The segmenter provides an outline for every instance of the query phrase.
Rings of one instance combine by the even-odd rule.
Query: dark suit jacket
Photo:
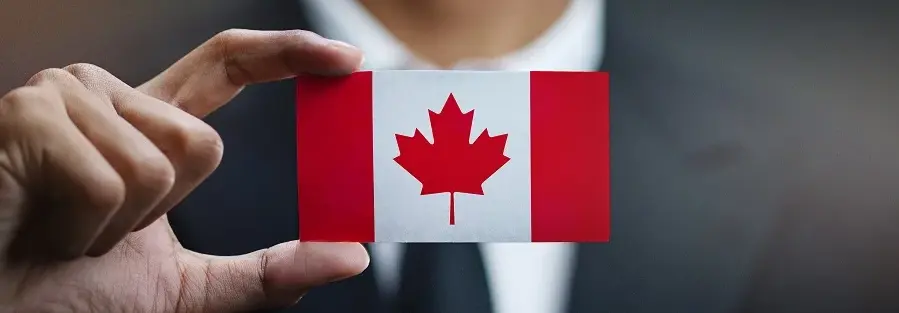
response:
[[[601,68],[611,73],[612,243],[579,246],[570,304],[570,312],[899,312],[899,109],[896,10],[886,1],[877,4],[769,1],[693,1],[610,0],[607,5],[606,51]],[[226,107],[206,119],[223,135],[227,152],[220,168],[170,215],[173,226],[186,247],[206,253],[239,254],[297,238],[293,89],[291,81],[251,87]],[[0,73],[4,89],[21,74],[77,61],[95,62],[135,84],[150,77],[214,33],[232,27],[267,29],[305,28],[302,11],[294,1],[248,1],[158,1],[126,5],[111,1],[94,9],[107,12],[106,23],[120,23],[125,30],[99,26],[75,39],[60,36],[73,59],[46,57],[63,64],[32,62],[41,56],[17,56],[31,42],[28,36],[16,37],[11,50],[6,43],[0,51],[0,60],[12,60],[12,74]],[[359,277],[311,291],[297,307],[303,312],[377,312],[377,298],[370,270]]]

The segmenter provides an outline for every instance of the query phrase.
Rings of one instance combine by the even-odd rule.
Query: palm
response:
[[[99,258],[88,258],[58,265],[34,266],[2,269],[0,280],[11,283],[8,287],[16,291],[15,298],[20,299],[18,306],[26,311],[41,312],[57,308],[74,308],[89,311],[130,312],[202,312],[208,271],[207,261],[181,248],[166,219],[162,218],[143,230],[131,234],[127,237],[109,253]],[[184,306],[190,303],[192,307]]]

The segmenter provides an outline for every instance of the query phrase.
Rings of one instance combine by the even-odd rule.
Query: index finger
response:
[[[137,88],[142,92],[174,105],[195,116],[202,117],[212,112],[233,98],[245,85],[280,80],[304,74],[319,75],[343,75],[351,73],[361,67],[362,53],[356,48],[341,42],[326,39],[314,33],[300,30],[276,31],[263,31],[232,29],[218,34],[198,47],[160,74]]]

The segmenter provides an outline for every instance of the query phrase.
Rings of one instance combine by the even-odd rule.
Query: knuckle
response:
[[[103,68],[89,63],[74,63],[76,64],[71,64],[63,68],[62,69],[80,79],[96,77],[100,75],[107,73]]]
[[[288,38],[298,38],[302,39],[307,40],[314,38],[321,37],[316,33],[311,31],[305,30],[289,30],[284,33]]]
[[[216,168],[220,162],[223,154],[224,145],[220,136],[212,127],[202,122],[198,121],[177,128],[175,132],[175,138],[178,147],[184,157],[184,161],[189,164],[188,168],[194,169],[203,174],[207,174]]]
[[[26,85],[32,86],[39,83],[51,81],[51,82],[56,81],[71,80],[75,78],[68,72],[62,69],[58,68],[50,68],[42,70],[34,75],[27,81]]]
[[[226,50],[229,45],[236,41],[246,37],[249,32],[249,30],[233,28],[220,32],[211,38],[210,42],[214,49],[215,50]]]
[[[233,40],[244,37],[249,31],[249,30],[237,28],[232,28],[219,32],[212,38],[218,41],[228,41]]]
[[[109,98],[123,91],[133,89],[129,86],[120,80],[114,75],[106,70],[96,65],[85,63],[76,63],[65,67],[62,69],[68,72],[79,81],[84,86],[84,90],[94,94],[98,97],[93,100],[100,99],[111,105]]]
[[[167,158],[161,152],[156,155],[143,158],[132,163],[131,170],[131,179],[136,188],[155,193],[166,193],[173,187],[175,180],[175,170]]]
[[[20,116],[25,115],[29,112],[33,112],[37,113],[44,112],[48,112],[53,106],[62,106],[62,100],[58,93],[46,88],[28,86],[18,88],[11,91],[2,98],[0,98],[0,116]]]
[[[94,179],[93,186],[87,196],[87,205],[96,210],[103,212],[111,212],[116,210],[124,203],[126,196],[126,187],[121,177],[112,171],[108,173],[98,174]]]
[[[69,73],[73,76],[82,81],[87,81],[98,80],[110,74],[108,72],[99,66],[87,63],[77,63],[66,66],[62,69]]]
[[[17,105],[25,103],[48,102],[51,98],[46,91],[41,88],[35,87],[19,87],[6,94],[1,100],[8,105]]]

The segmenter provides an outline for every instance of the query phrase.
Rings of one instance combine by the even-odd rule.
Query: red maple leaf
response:
[[[473,143],[469,143],[470,139],[474,110],[463,114],[453,95],[450,94],[440,114],[429,110],[429,116],[432,129],[434,144],[430,143],[417,128],[412,137],[396,134],[400,155],[393,159],[422,184],[421,195],[450,192],[450,225],[454,225],[454,194],[457,192],[480,195],[484,194],[481,185],[511,159],[503,154],[507,138],[507,134],[490,137],[486,128]]]

